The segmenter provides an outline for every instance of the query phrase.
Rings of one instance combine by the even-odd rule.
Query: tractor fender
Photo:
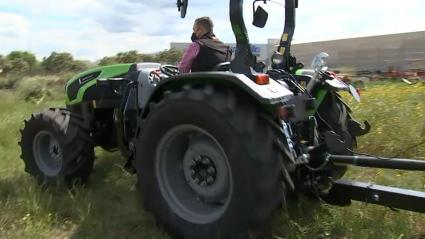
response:
[[[146,104],[148,103],[151,96],[156,90],[160,83],[155,83],[154,81],[150,80],[150,76],[149,76],[154,69],[149,69],[147,70],[142,70],[138,72],[137,83],[137,97],[138,107],[141,109],[145,109]]]
[[[213,83],[216,84],[226,84],[232,86],[237,86],[246,92],[260,103],[263,104],[274,104],[280,102],[285,102],[293,98],[294,96],[293,92],[283,86],[270,78],[270,83],[265,85],[259,85],[249,78],[242,74],[223,72],[199,72],[193,73],[182,74],[164,79],[159,83],[156,86],[151,92],[150,89],[139,89],[139,108],[146,109],[149,103],[153,101],[159,101],[165,91],[173,90],[182,88],[184,85],[203,84]],[[151,94],[146,94],[149,90]]]

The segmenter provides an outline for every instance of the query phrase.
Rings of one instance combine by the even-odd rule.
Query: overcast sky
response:
[[[38,58],[48,55],[53,51],[63,51],[70,52],[78,59],[96,60],[106,55],[113,55],[120,51],[135,50],[144,53],[152,53],[168,48],[171,41],[184,42],[189,41],[194,19],[201,16],[210,16],[214,22],[216,35],[225,42],[235,42],[229,21],[228,0],[190,0],[186,19],[181,19],[173,0],[0,0],[0,54],[6,54],[13,50],[29,50],[35,53]],[[295,36],[296,41],[311,41],[327,38],[344,38],[359,34],[368,35],[425,30],[425,0],[407,0],[403,1],[387,0],[300,0],[297,12],[297,24]],[[252,26],[252,0],[244,0],[245,20],[249,33],[251,43],[266,43],[268,38],[279,38],[283,29],[284,7],[270,2],[263,7],[269,12],[268,25],[261,30]],[[273,0],[282,4],[285,0]]]

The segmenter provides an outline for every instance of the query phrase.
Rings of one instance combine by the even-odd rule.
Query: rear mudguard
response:
[[[364,127],[351,116],[352,112],[351,108],[347,105],[347,103],[343,101],[342,97],[336,92],[329,91],[324,89],[321,89],[316,92],[315,99],[316,97],[315,104],[315,108],[316,110],[311,110],[309,113],[310,116],[313,116],[318,108],[322,102],[326,94],[335,94],[338,101],[339,101],[346,107],[349,114],[348,117],[348,130],[352,136],[357,137],[363,136],[364,135],[370,132],[371,128],[371,127],[370,123],[366,120],[364,122]]]
[[[341,96],[336,91],[344,90],[348,91],[348,85],[340,80],[336,78],[332,80],[325,80],[325,84],[322,88],[317,90],[313,96],[315,99],[314,106],[315,104],[315,110],[310,110],[308,115],[313,116],[316,112],[316,111],[322,102],[326,94],[331,93],[336,94],[337,98],[347,109],[349,113],[348,126],[349,131],[353,136],[358,137],[366,134],[371,130],[371,126],[367,120],[364,121],[365,126],[363,128],[360,123],[353,119],[351,115],[352,111],[346,102],[344,102]],[[314,70],[299,69],[294,73],[297,75],[301,75],[314,76]]]
[[[316,92],[313,96],[315,99],[315,109],[317,109],[320,105],[322,103],[323,99],[327,93],[331,92],[336,95],[337,99],[346,107],[349,113],[352,113],[352,111],[350,107],[348,105],[337,92],[324,89],[321,89],[317,91]],[[311,116],[315,114],[316,112],[316,110],[311,110],[310,113]]]
[[[145,111],[145,110],[150,102],[158,102],[162,97],[164,92],[182,88],[183,86],[187,85],[215,83],[239,87],[250,95],[260,103],[263,104],[275,104],[281,102],[285,102],[293,98],[295,96],[291,91],[270,78],[270,84],[262,85],[258,85],[245,75],[225,72],[201,72],[199,73],[194,73],[182,74],[162,80],[155,88],[152,92],[145,92],[149,94],[145,94],[143,87],[139,85],[139,105],[144,111],[142,114],[145,116]]]
[[[323,86],[331,91],[339,91],[343,90],[344,91],[348,91],[349,88],[348,85],[338,78],[336,78],[329,80],[325,80],[325,85]],[[295,72],[295,75],[304,75],[308,76],[313,77],[315,73],[314,70],[308,69],[300,69]]]

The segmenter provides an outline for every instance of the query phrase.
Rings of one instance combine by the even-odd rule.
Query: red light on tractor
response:
[[[278,110],[279,118],[283,120],[284,120],[288,119],[288,115],[289,115],[288,111],[285,107],[281,106],[278,106]]]
[[[361,95],[361,92],[359,88],[356,88],[356,91],[359,96]]]
[[[336,78],[336,74],[333,72],[328,72],[335,78]]]
[[[255,83],[259,85],[264,85],[269,84],[269,75],[267,74],[259,74],[255,76]]]

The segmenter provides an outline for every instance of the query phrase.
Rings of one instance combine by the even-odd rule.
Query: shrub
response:
[[[17,95],[21,98],[27,101],[33,99],[39,99],[43,97],[46,92],[46,88],[43,84],[43,82],[38,80],[34,80],[34,78],[24,78],[26,79],[21,81],[17,84],[16,91]]]
[[[59,77],[61,81],[61,82],[66,84],[67,80],[68,81],[80,72],[66,71],[65,72],[61,72],[59,76]]]
[[[0,89],[13,89],[15,88],[17,83],[23,79],[25,77],[21,74],[8,74],[6,77],[2,78],[0,78]]]

